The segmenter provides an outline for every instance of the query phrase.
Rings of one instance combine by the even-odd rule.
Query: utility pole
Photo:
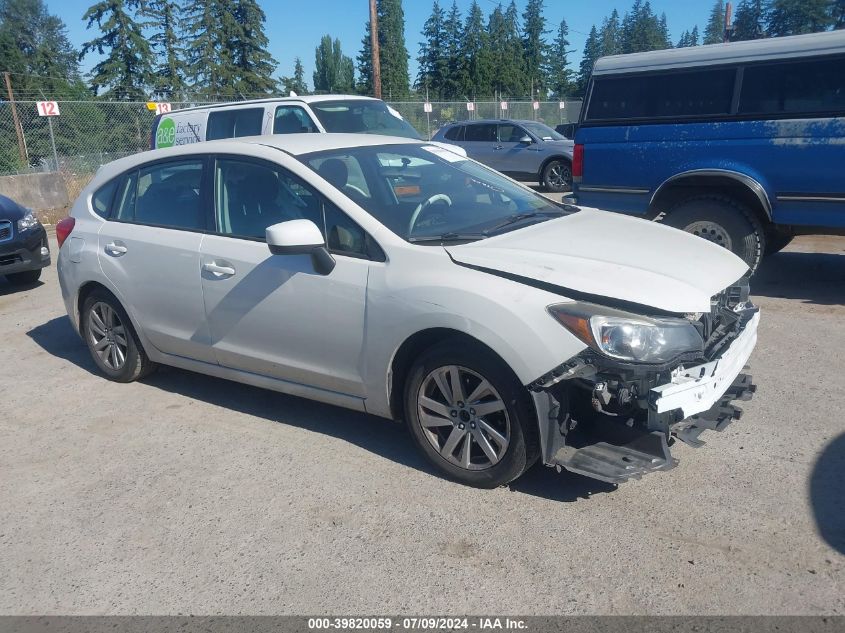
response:
[[[9,72],[4,72],[4,76],[12,113],[14,126],[16,131],[20,157],[21,161],[24,166],[28,163],[24,138],[17,110],[11,83],[10,74]]]
[[[725,8],[725,14],[724,33],[723,42],[730,42],[732,35],[733,31],[732,18],[732,6],[731,2],[727,2]]]
[[[382,99],[382,94],[380,60],[379,40],[378,35],[378,21],[376,4],[376,0],[369,0],[371,40],[372,66],[372,75],[374,94],[375,98]]]

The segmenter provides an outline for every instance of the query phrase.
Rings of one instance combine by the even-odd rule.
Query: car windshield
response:
[[[389,135],[410,138],[417,140],[421,139],[419,133],[394,110],[381,101],[373,100],[350,99],[348,100],[322,101],[310,104],[310,106],[327,132],[334,133],[356,133]]]
[[[542,123],[536,122],[525,122],[521,124],[533,134],[543,140],[567,140],[564,136],[560,134],[550,127]]]
[[[573,212],[578,208],[557,204],[490,169],[441,147],[428,144],[396,144],[329,150],[303,155],[299,159],[403,239],[414,242],[469,241],[486,237]]]

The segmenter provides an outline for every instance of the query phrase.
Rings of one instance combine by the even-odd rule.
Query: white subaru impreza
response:
[[[729,251],[684,232],[638,219],[556,203],[478,163],[431,144],[393,137],[303,134],[210,142],[142,153],[103,166],[58,227],[60,284],[68,313],[103,374],[116,382],[130,382],[165,364],[404,421],[420,450],[443,474],[470,485],[492,488],[517,478],[536,461],[614,483],[676,465],[668,447],[679,439],[697,447],[703,430],[721,430],[741,413],[731,402],[750,398],[755,388],[743,370],[755,344],[759,315],[748,299],[747,266]]]

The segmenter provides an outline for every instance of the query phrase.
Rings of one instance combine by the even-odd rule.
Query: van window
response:
[[[304,109],[298,106],[278,106],[275,112],[273,134],[308,133],[316,133],[318,130],[309,116]]]
[[[742,85],[739,112],[743,114],[791,114],[835,112],[845,112],[845,58],[830,58],[793,62],[782,62],[745,67]]]
[[[309,106],[328,133],[355,133],[378,134],[404,137],[419,140],[420,134],[394,110],[381,101],[368,99],[351,99],[345,100],[311,102]]]
[[[496,141],[496,124],[472,124],[465,127],[465,141],[475,141],[492,142]]]
[[[730,113],[736,69],[732,68],[706,69],[641,76],[631,75],[622,77],[600,76],[595,79],[591,95],[586,120],[591,121],[698,117],[710,115],[724,115]]]
[[[262,122],[265,108],[241,108],[239,109],[215,110],[209,113],[206,140],[211,140],[249,136],[260,135],[262,131]]]

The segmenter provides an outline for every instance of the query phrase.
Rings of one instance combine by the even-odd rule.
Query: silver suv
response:
[[[535,121],[502,119],[498,120],[479,120],[449,124],[437,131],[432,140],[457,145],[465,149],[468,156],[518,180],[540,183],[547,191],[562,192],[570,190],[572,181],[572,160],[574,143],[543,123]]]

